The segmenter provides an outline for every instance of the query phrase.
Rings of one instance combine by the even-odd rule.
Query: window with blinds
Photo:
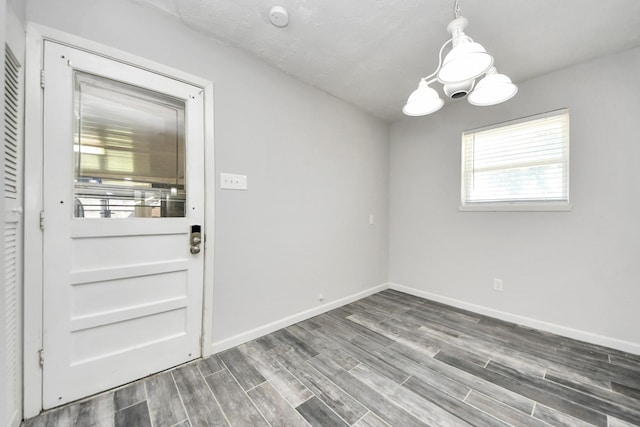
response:
[[[461,210],[566,210],[570,209],[569,200],[569,113],[567,108],[500,124],[464,132],[462,136],[462,169]]]

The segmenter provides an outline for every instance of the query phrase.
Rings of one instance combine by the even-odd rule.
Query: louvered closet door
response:
[[[193,226],[204,226],[204,148],[203,95],[201,89],[173,79],[93,54],[45,41],[44,136],[44,313],[43,406],[49,408],[111,388],[200,357],[204,253],[198,253],[192,241]]]
[[[2,351],[6,351],[7,374],[6,389],[8,416],[8,422],[15,423],[21,419],[21,391],[20,386],[21,364],[20,338],[21,318],[20,302],[21,267],[21,242],[22,238],[21,227],[22,212],[21,203],[22,147],[21,113],[22,99],[20,95],[22,78],[20,65],[7,45],[5,55],[5,109],[4,128],[5,132],[4,149],[4,199],[5,203],[4,248],[5,270],[4,274],[5,314],[3,325],[6,329],[6,342]]]

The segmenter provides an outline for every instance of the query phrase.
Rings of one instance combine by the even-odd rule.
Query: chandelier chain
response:
[[[454,11],[453,9],[454,15],[454,19],[457,19],[459,16],[460,6],[459,8],[458,0],[455,0],[454,3]]]

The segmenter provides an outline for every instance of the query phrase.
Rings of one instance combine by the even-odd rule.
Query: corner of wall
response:
[[[211,343],[210,354],[215,354],[252,340],[279,330],[321,314],[382,291],[389,288],[389,283],[385,283],[368,289],[310,309],[292,315],[259,327],[216,342]]]

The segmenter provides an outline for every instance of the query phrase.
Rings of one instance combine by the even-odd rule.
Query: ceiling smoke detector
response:
[[[273,6],[270,11],[269,14],[270,21],[274,26],[282,28],[287,26],[289,19],[287,10],[281,6]]]

